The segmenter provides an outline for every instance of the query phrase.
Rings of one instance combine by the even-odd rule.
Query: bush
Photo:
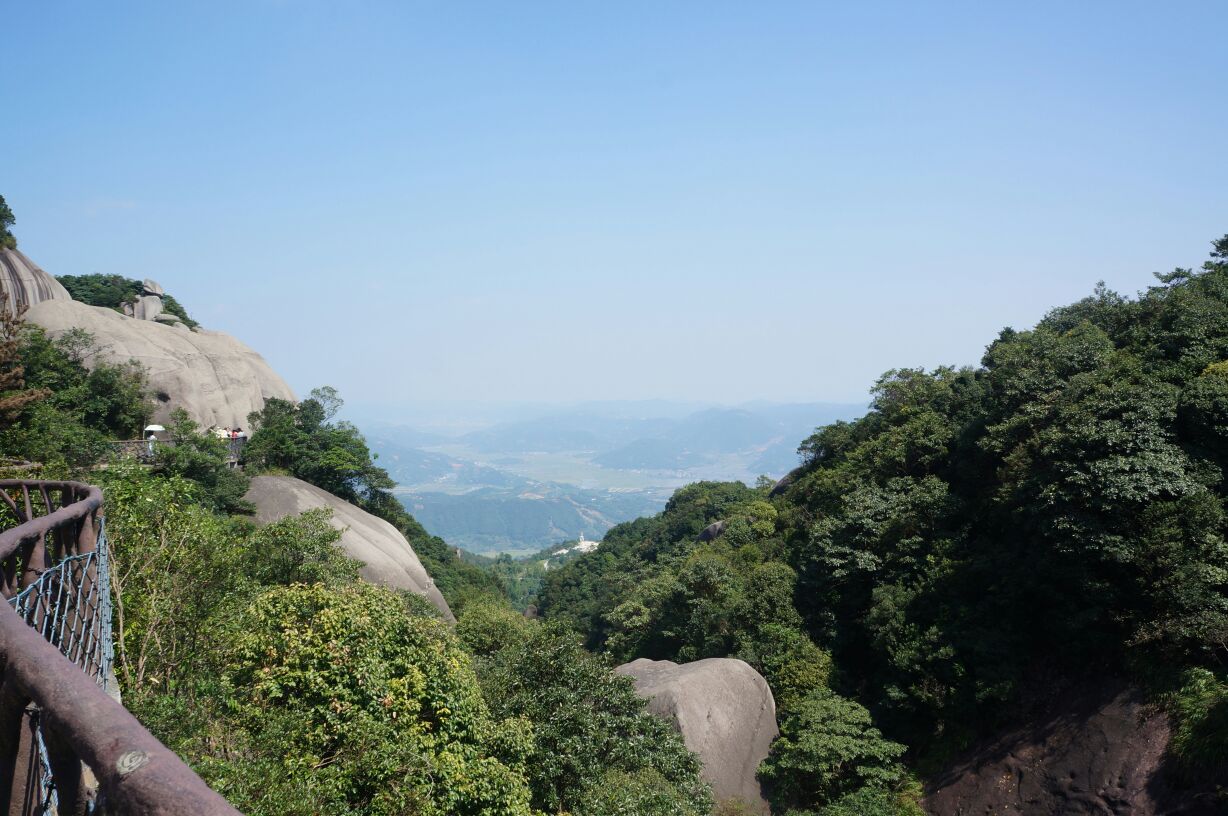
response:
[[[57,276],[57,280],[63,285],[73,299],[89,305],[120,310],[123,304],[133,302],[143,294],[144,282],[117,275],[89,274],[77,276],[69,275]],[[161,298],[164,311],[177,317],[190,328],[196,328],[199,324],[189,316],[185,309],[175,298],[165,293]]]
[[[649,768],[632,773],[612,769],[598,777],[584,792],[575,810],[576,816],[704,816],[708,811],[697,809],[695,803],[659,773]]]
[[[535,746],[527,764],[534,807],[548,812],[581,811],[595,781],[613,770],[634,777],[653,791],[666,782],[673,789],[666,797],[689,803],[687,813],[706,813],[711,803],[707,787],[699,777],[699,761],[686,749],[679,734],[670,725],[646,712],[646,703],[634,693],[631,679],[613,674],[605,662],[584,650],[575,634],[557,628],[530,623],[529,636],[521,643],[514,643],[479,662],[479,675],[484,695],[496,717],[524,717],[535,725]],[[658,794],[642,789],[640,795],[656,800]],[[613,806],[614,800],[604,799],[599,807]]]
[[[1224,768],[1228,766],[1228,681],[1205,669],[1197,668],[1186,672],[1182,688],[1169,696],[1167,707],[1174,718],[1174,727],[1168,749],[1174,757],[1181,774],[1192,781],[1215,781],[1222,776]]]
[[[26,406],[0,436],[0,448],[5,454],[43,463],[59,469],[80,469],[95,463],[110,450],[110,439],[132,438],[141,432],[152,409],[144,371],[135,363],[113,364],[96,361],[87,369],[85,361],[99,352],[94,337],[76,328],[53,339],[40,327],[24,325],[19,333],[18,350],[26,386],[50,393],[46,398]]]
[[[330,813],[529,816],[529,792],[518,763],[504,764],[507,758],[523,759],[532,740],[522,721],[495,723],[488,714],[467,657],[446,625],[434,618],[411,616],[394,592],[360,583],[338,588],[298,585],[270,590],[255,600],[236,620],[225,676],[232,710],[247,733],[261,735],[253,744],[257,756],[273,761],[284,780],[309,782]]]
[[[522,615],[511,608],[493,601],[486,600],[467,605],[456,626],[457,635],[472,654],[480,656],[489,656],[503,649],[522,646],[531,636],[533,624]]]
[[[886,740],[873,725],[869,712],[859,704],[824,688],[810,693],[784,721],[769,756],[759,768],[759,777],[770,786],[772,803],[783,811],[791,807],[817,809],[863,788],[892,789],[904,779],[904,773],[897,761],[905,751],[905,746]]]
[[[762,626],[752,635],[746,636],[737,655],[763,674],[773,692],[778,711],[784,713],[793,711],[810,693],[826,686],[831,672],[831,657],[817,647],[804,632],[792,627],[771,623]]]

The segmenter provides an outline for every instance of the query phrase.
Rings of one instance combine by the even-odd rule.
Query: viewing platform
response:
[[[155,460],[157,448],[162,446],[173,447],[176,443],[172,440],[150,439],[134,439],[132,440],[119,440],[111,443],[112,453],[111,460],[133,460],[147,464],[151,463]],[[223,440],[227,450],[226,464],[234,469],[239,467],[242,460],[242,454],[247,442],[247,437],[239,437],[231,439]]]

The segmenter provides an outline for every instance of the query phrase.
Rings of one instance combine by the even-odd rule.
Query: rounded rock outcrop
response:
[[[146,368],[151,389],[157,398],[153,419],[163,425],[175,408],[181,407],[203,427],[246,427],[249,413],[262,409],[268,397],[295,400],[292,390],[258,353],[227,333],[203,330],[189,331],[181,327],[126,316],[114,310],[56,298],[34,303],[26,314],[26,320],[55,336],[77,327],[93,335],[101,352],[96,357],[114,364],[134,360]]]
[[[41,302],[50,300],[71,301],[71,296],[63,286],[52,276],[33,263],[30,259],[18,250],[0,247],[0,289],[8,294],[7,307],[11,313],[21,306],[29,307]]]
[[[290,476],[263,475],[254,477],[245,498],[256,506],[257,523],[267,524],[317,508],[332,509],[332,524],[342,532],[339,544],[347,555],[361,562],[360,574],[366,580],[375,584],[413,592],[426,598],[452,623],[455,619],[446,601],[407,540],[393,525],[314,485]]]
[[[716,801],[740,800],[756,812],[768,814],[769,807],[756,776],[759,764],[765,759],[778,732],[773,694],[764,678],[744,661],[730,658],[711,658],[684,664],[641,658],[616,668],[615,672],[629,677],[634,681],[636,693],[647,699],[649,711],[672,722],[681,734],[688,749],[698,755],[703,767],[703,777],[711,785]]]
[[[798,467],[789,472],[775,483],[769,493],[769,498],[780,496],[793,485],[802,473],[804,469],[803,467]]]

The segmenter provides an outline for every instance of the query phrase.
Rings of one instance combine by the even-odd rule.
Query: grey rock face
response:
[[[775,483],[769,494],[769,497],[775,497],[784,493],[796,480],[804,468],[799,467],[791,471]]]
[[[8,294],[8,307],[11,313],[19,306],[28,306],[48,300],[71,301],[71,297],[65,288],[52,276],[44,271],[19,251],[0,247],[0,288]]]
[[[642,658],[615,668],[615,672],[633,678],[637,694],[649,700],[648,708],[654,714],[670,720],[681,733],[688,748],[699,756],[703,766],[703,777],[711,784],[716,801],[741,800],[757,812],[767,815],[769,808],[756,777],[757,766],[767,757],[772,742],[778,734],[773,695],[764,678],[743,661],[729,658],[712,658],[681,665],[668,661],[656,661]]]
[[[719,537],[724,531],[728,525],[728,521],[720,520],[709,525],[701,531],[696,540],[700,542],[705,542],[712,541]]]
[[[404,536],[389,523],[313,485],[293,477],[267,475],[254,477],[245,498],[256,506],[258,523],[269,523],[313,509],[324,507],[333,509],[332,522],[342,533],[340,544],[347,554],[363,563],[361,574],[364,579],[376,584],[410,591],[425,597],[450,621],[455,620],[445,600]]]
[[[50,299],[33,304],[25,319],[44,328],[53,336],[78,327],[94,335],[103,352],[96,356],[109,362],[138,361],[148,370],[151,387],[159,396],[153,420],[164,425],[174,407],[183,407],[202,427],[247,427],[249,413],[262,409],[267,398],[295,399],[293,392],[258,353],[228,334],[203,330],[191,332],[158,321],[133,319],[108,308],[93,307],[68,299]]]
[[[150,279],[145,279],[143,282],[143,286],[144,294],[151,295],[161,296],[165,294],[163,287],[158,283]]]
[[[163,313],[163,304],[161,298],[155,295],[145,295],[136,300],[134,305],[133,316],[138,319],[145,320],[155,320]]]

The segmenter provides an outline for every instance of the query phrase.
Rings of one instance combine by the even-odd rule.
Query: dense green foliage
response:
[[[33,404],[46,398],[50,393],[49,389],[27,388],[22,353],[24,326],[23,311],[19,308],[15,310],[9,309],[8,294],[0,291],[0,434],[8,431],[14,421]]]
[[[497,717],[523,717],[534,724],[535,743],[526,763],[535,807],[548,812],[572,812],[585,816],[632,812],[644,816],[697,816],[708,813],[711,798],[698,777],[698,764],[668,723],[645,712],[645,702],[635,695],[630,679],[610,673],[611,665],[583,649],[574,633],[528,620],[496,604],[472,604],[458,624],[458,633],[477,658],[482,689]]]
[[[902,783],[902,770],[896,761],[905,751],[904,745],[886,741],[872,725],[870,713],[857,703],[820,688],[812,692],[786,715],[780,724],[780,736],[762,770],[761,777],[773,787],[775,800],[802,808],[814,802],[838,802],[844,797],[868,788],[885,792]]]
[[[1099,287],[1092,297],[1049,313],[1032,331],[1004,330],[976,368],[890,371],[875,385],[871,411],[861,419],[825,426],[802,444],[803,462],[787,491],[773,498],[738,486],[694,485],[679,492],[663,514],[611,530],[601,550],[546,576],[541,612],[582,632],[590,646],[624,659],[640,656],[686,659],[720,654],[743,655],[782,693],[784,723],[816,722],[816,699],[847,713],[852,702],[822,695],[824,670],[785,684],[779,642],[761,622],[783,625],[793,647],[831,653],[830,688],[865,705],[884,734],[909,746],[911,759],[923,768],[1007,721],[1037,671],[1073,676],[1202,670],[1171,702],[1180,723],[1174,747],[1192,773],[1225,756],[1222,692],[1228,660],[1228,545],[1225,541],[1228,452],[1228,242],[1225,237],[1201,270],[1179,269],[1133,300]],[[784,774],[809,781],[777,785],[777,805],[819,810],[856,795],[887,800],[903,780],[892,766],[895,754],[863,718],[864,755],[884,760],[885,775],[854,772],[857,761],[840,763],[835,780],[825,768],[841,751],[784,734],[762,772],[778,783]],[[695,541],[701,526],[721,519],[728,524],[714,542]],[[819,661],[787,661],[792,672]]]
[[[117,603],[117,670],[128,706],[203,773],[211,784],[250,814],[530,814],[521,760],[531,747],[532,730],[524,723],[492,721],[460,643],[426,603],[357,581],[357,565],[334,548],[338,535],[322,510],[260,528],[214,513],[201,503],[198,484],[129,464],[108,470],[104,476]]]
[[[207,781],[249,814],[522,814],[565,806],[578,815],[608,813],[609,784],[625,775],[637,782],[626,794],[657,809],[639,811],[646,816],[706,814],[706,790],[698,779],[696,762],[666,723],[647,715],[627,680],[610,675],[607,664],[582,650],[573,636],[551,631],[491,602],[472,605],[454,634],[422,599],[358,583],[357,565],[334,548],[338,534],[321,510],[260,528],[213,512],[201,501],[202,487],[188,479],[131,464],[111,468],[103,475],[117,599],[117,668],[128,707],[197,768]],[[475,654],[481,683],[462,644]]]
[[[532,743],[532,731],[524,721],[492,722],[469,664],[455,637],[441,620],[407,611],[405,602],[392,593],[359,582],[340,587],[297,585],[265,592],[241,613],[230,645],[225,680],[237,718],[249,731],[266,732],[275,723],[287,777],[310,782],[321,810],[340,813],[351,807],[372,814],[529,814],[528,795],[521,768]]]
[[[840,697],[828,688],[832,660],[811,639],[794,604],[798,574],[784,561],[785,543],[777,531],[778,509],[767,500],[767,485],[751,488],[739,483],[698,483],[678,490],[661,515],[614,527],[597,550],[546,574],[540,598],[543,616],[587,634],[589,647],[607,652],[619,663],[639,657],[687,662],[710,657],[733,656],[744,659],[766,677],[775,697],[783,731],[763,776],[773,786],[773,801],[780,811],[812,812],[847,794],[873,788],[900,814],[910,812],[909,800],[895,793],[908,780],[897,760],[904,748],[883,738],[870,724],[870,714],[854,701]],[[700,542],[699,533],[718,520],[725,522],[719,536]]]
[[[97,361],[88,369],[84,363],[99,351],[92,337],[84,331],[72,330],[53,340],[39,327],[27,325],[21,329],[18,347],[26,387],[45,390],[49,396],[26,406],[0,434],[0,449],[7,455],[41,463],[52,473],[93,464],[110,450],[110,440],[138,438],[152,411],[144,370],[134,364],[114,364]]]
[[[143,285],[140,281],[113,274],[88,274],[86,275],[63,275],[56,278],[65,288],[73,299],[89,305],[114,309],[119,309],[123,303],[129,303],[140,297],[143,291]]]
[[[332,388],[319,388],[312,391],[311,396],[299,403],[273,398],[268,399],[263,409],[250,415],[249,421],[255,429],[243,451],[244,462],[252,471],[279,470],[311,483],[350,502],[363,506],[377,504],[394,484],[383,469],[375,465],[371,452],[358,429],[349,422],[331,421],[342,404]]]
[[[1182,776],[1192,780],[1222,778],[1223,769],[1228,766],[1228,678],[1201,667],[1189,669],[1182,677],[1180,687],[1165,700],[1174,720],[1175,726],[1169,747]]]
[[[132,302],[140,297],[144,290],[143,282],[112,274],[88,274],[86,275],[63,275],[56,278],[65,288],[73,299],[91,305],[119,310],[123,304]],[[190,328],[196,328],[199,324],[189,316],[185,308],[171,295],[164,293],[161,297],[164,312],[174,315]]]

